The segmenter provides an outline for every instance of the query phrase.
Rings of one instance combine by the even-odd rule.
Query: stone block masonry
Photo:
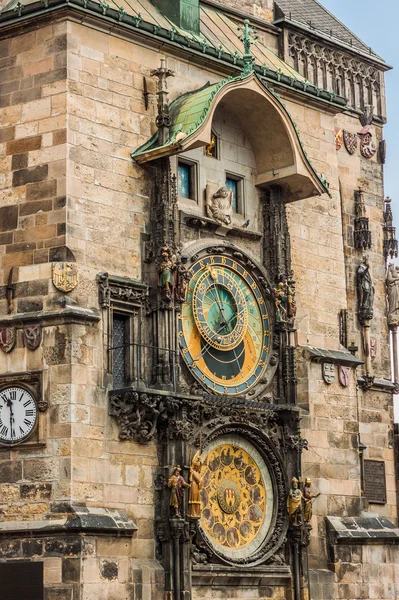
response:
[[[66,192],[65,178],[66,174],[66,23],[60,23],[0,41],[0,120],[2,124],[0,135],[0,192],[2,200],[0,211],[0,235],[3,251],[0,259],[3,279],[0,283],[5,283],[9,269],[49,262],[65,246]],[[19,308],[20,312],[33,309],[29,302],[23,302]]]

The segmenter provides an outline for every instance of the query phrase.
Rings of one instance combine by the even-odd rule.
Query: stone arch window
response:
[[[355,77],[355,104],[356,108],[363,110],[364,106],[364,91],[362,78],[360,74],[358,73]]]
[[[347,98],[349,107],[363,111],[366,105],[372,105],[374,114],[382,115],[380,72],[375,66],[364,63],[349,55],[312,41],[303,36],[290,32],[288,36],[288,51],[289,61],[292,66],[316,86],[343,96]]]
[[[351,107],[355,108],[356,106],[355,86],[353,74],[349,71],[348,74],[348,102]]]
[[[372,85],[372,104],[374,108],[374,113],[377,113],[378,115],[382,115],[381,95],[380,86],[379,82],[375,81]]]

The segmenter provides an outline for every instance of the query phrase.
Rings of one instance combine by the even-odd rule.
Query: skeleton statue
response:
[[[395,266],[392,262],[388,268],[386,283],[388,306],[388,325],[392,327],[395,326],[395,327],[399,325],[399,267],[395,267]]]
[[[213,195],[211,191],[211,186],[207,185],[206,190],[206,208],[208,217],[213,219],[220,224],[226,226],[230,226],[232,221],[232,191],[224,187],[219,188]]]

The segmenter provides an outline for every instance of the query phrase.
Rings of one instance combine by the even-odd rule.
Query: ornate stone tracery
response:
[[[294,32],[288,32],[288,57],[293,67],[316,86],[347,98],[349,106],[356,110],[366,111],[369,106],[375,116],[382,117],[381,90],[381,72],[376,67],[340,51],[328,47],[301,34]]]

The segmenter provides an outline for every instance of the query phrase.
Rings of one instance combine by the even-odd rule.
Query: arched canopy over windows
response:
[[[263,187],[279,184],[287,189],[287,200],[293,201],[328,192],[328,185],[316,172],[308,159],[300,141],[295,125],[279,96],[256,76],[252,74],[244,78],[238,77],[205,87],[176,99],[170,106],[171,125],[169,129],[169,139],[160,147],[157,133],[143,146],[131,154],[138,163],[143,163],[165,156],[169,156],[210,144],[213,116],[217,106],[221,103],[230,112],[234,114],[250,142],[254,153],[256,165],[256,185]]]

